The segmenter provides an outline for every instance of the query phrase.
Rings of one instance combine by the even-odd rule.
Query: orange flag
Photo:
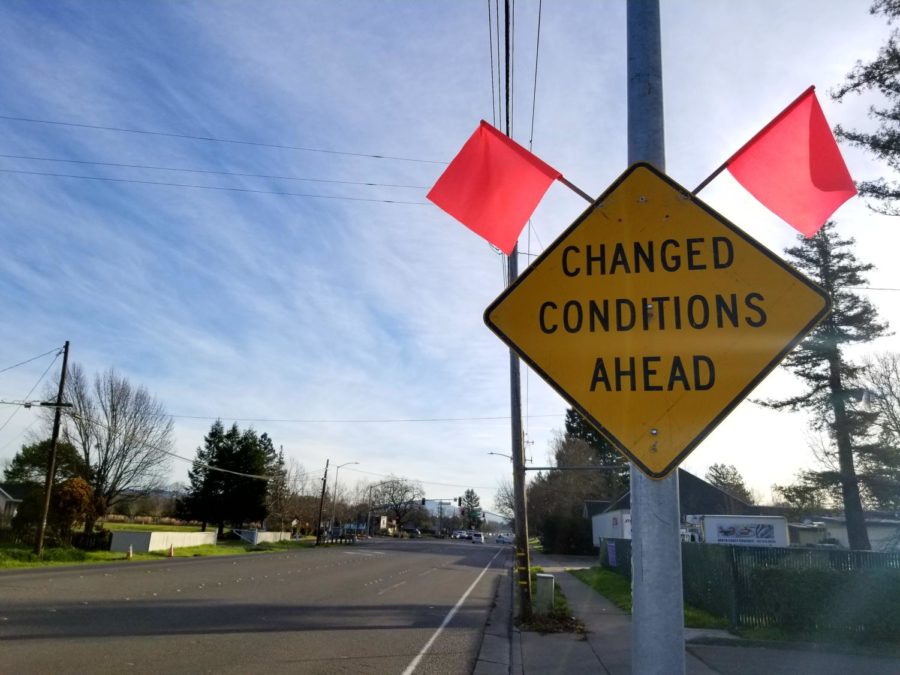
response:
[[[508,255],[512,252],[523,227],[554,180],[561,177],[560,173],[486,122],[482,120],[479,126],[434,185],[427,196],[429,200]]]
[[[815,94],[814,87],[810,87],[725,163],[727,168],[737,181],[765,206],[807,237],[812,237],[824,224],[834,211],[857,192],[856,188]]]

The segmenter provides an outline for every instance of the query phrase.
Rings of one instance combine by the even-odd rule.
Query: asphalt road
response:
[[[471,674],[496,586],[511,558],[512,548],[447,540],[375,540],[354,545],[230,557],[181,559],[152,562],[0,572],[0,673],[399,673]]]

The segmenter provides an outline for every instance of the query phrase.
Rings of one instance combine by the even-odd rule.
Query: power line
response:
[[[497,124],[497,99],[495,90],[494,75],[493,50],[493,41],[492,28],[493,30],[490,0],[486,0],[488,15],[488,25],[489,47],[490,61],[491,83],[492,107],[492,123],[496,128]]]
[[[290,196],[324,199],[351,201],[385,203],[411,205],[423,205],[430,206],[429,202],[419,202],[330,195],[326,195],[280,191],[270,191],[246,188],[213,186],[142,180],[78,175],[8,169],[0,168],[0,172],[5,173],[99,181],[195,189]]]
[[[486,490],[496,490],[496,487],[466,485],[445,483],[418,479],[406,478],[404,480],[411,480],[428,485],[434,485],[446,487],[466,488]],[[386,478],[397,477],[390,474],[384,474],[356,469],[348,469],[346,471],[354,472]]]
[[[16,364],[2,369],[0,373],[2,373],[20,366],[31,362],[53,353],[56,352],[58,357],[60,351],[58,347],[54,349],[39,355],[31,358],[27,360]]]
[[[533,93],[531,123],[529,142],[529,150],[532,150],[534,131],[536,100],[537,82],[539,58],[540,46],[540,35],[542,12],[542,0],[539,0],[538,15],[535,60],[534,72]]]
[[[245,473],[219,467],[207,463],[201,462],[195,458],[191,459],[174,452],[149,443],[141,443],[142,446],[190,463],[210,470],[253,479],[270,480],[271,476]],[[70,413],[71,417],[80,419],[97,426],[101,427],[114,436],[119,434],[103,423],[76,413]]]
[[[310,182],[350,185],[414,189],[428,189],[429,186],[382,183],[363,181],[356,181],[262,174],[203,169],[198,169],[122,163],[58,158],[53,158],[0,153],[0,158],[19,159],[33,161],[64,163],[138,169],[147,170],[162,171],[243,177]]]
[[[900,291],[900,288],[878,287],[847,287],[846,290],[857,290],[880,291]]]
[[[29,123],[80,128],[165,137],[261,147],[338,155],[433,164],[447,164],[447,162],[415,158],[334,150],[299,146],[204,136],[107,126],[39,119],[35,118],[0,115],[0,119]]]
[[[374,418],[352,419],[330,418],[236,418],[225,416],[212,417],[208,416],[174,415],[167,416],[176,419],[219,420],[227,419],[236,422],[294,423],[308,423],[312,424],[327,423],[421,423],[448,422],[495,421],[508,421],[510,416],[455,417],[415,418]],[[554,417],[560,417],[560,414],[544,414],[540,415],[530,415],[531,418]]]
[[[61,351],[57,351],[55,358],[51,362],[35,383],[31,389],[22,399],[28,399],[55,363],[61,354]],[[16,407],[11,414],[1,426],[0,424],[0,431],[2,431],[22,408],[23,407]]]

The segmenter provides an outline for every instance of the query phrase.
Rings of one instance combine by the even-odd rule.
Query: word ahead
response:
[[[643,471],[655,479],[666,476],[780,361],[830,310],[826,293],[750,237],[651,166],[640,163],[630,168],[485,311],[486,324]]]

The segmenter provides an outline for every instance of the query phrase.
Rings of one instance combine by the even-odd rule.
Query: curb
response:
[[[513,597],[511,568],[507,566],[506,583],[502,577],[498,581],[495,592],[493,607],[489,613],[474,670],[472,675],[507,675],[511,672]]]

